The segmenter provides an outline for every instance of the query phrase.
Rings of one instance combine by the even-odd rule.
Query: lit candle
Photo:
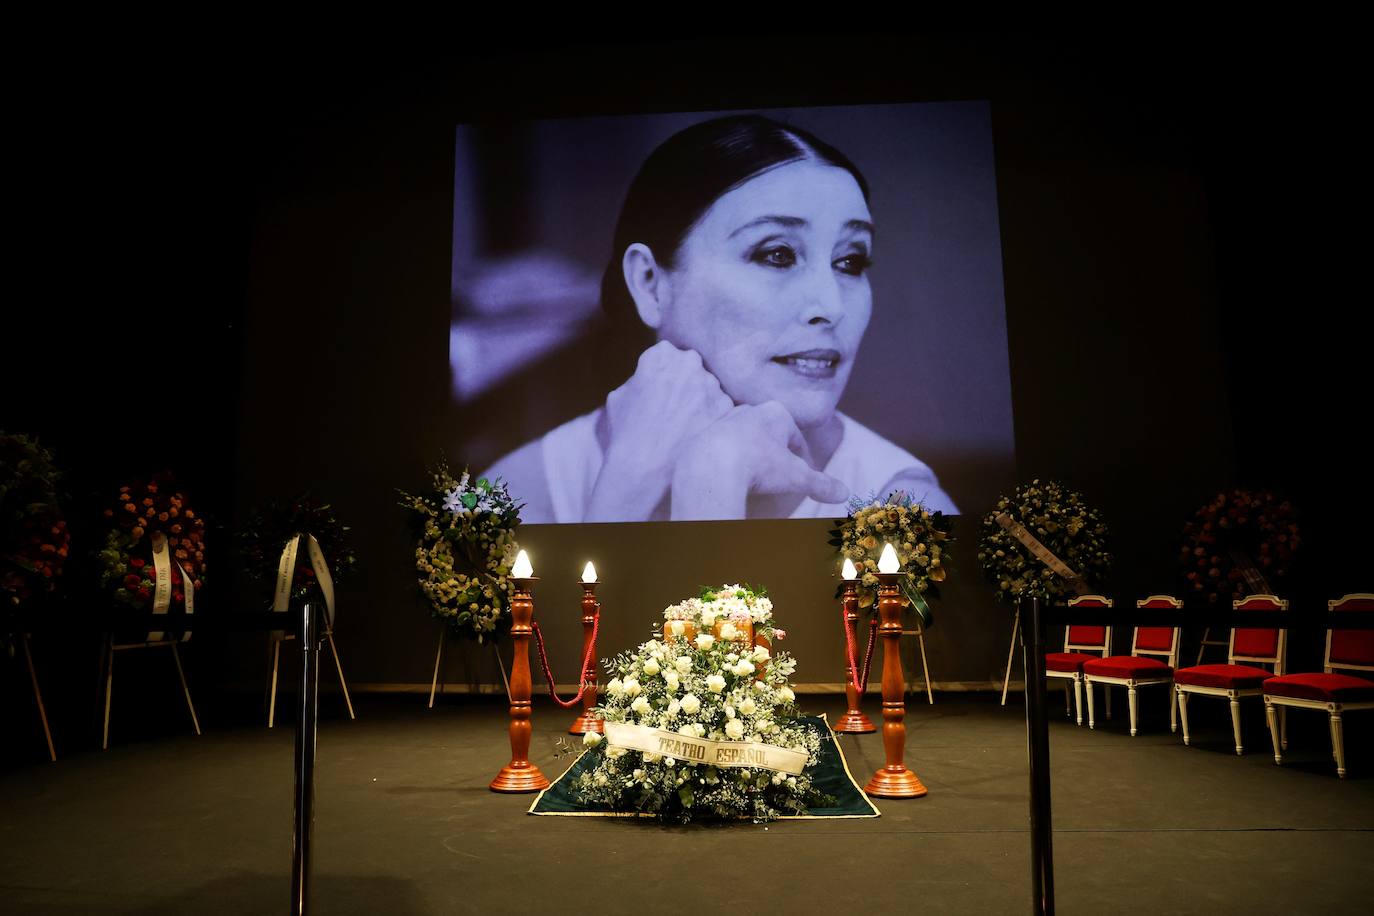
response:
[[[519,579],[533,578],[533,573],[532,566],[525,550],[521,549],[515,562],[512,572],[513,577]]]
[[[894,548],[889,541],[885,545],[878,564],[879,571],[886,574],[896,573],[900,570],[900,565]]]
[[[843,563],[841,575],[844,580],[853,580],[857,578],[857,571],[851,559],[846,557]]]
[[[597,576],[595,568],[592,562],[588,561],[582,575],[582,582],[590,584],[597,582]]]

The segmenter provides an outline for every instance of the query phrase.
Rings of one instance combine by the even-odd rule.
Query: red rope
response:
[[[571,708],[580,702],[589,681],[588,674],[595,653],[596,641],[599,628],[599,608],[594,615],[592,634],[582,665],[578,692],[572,699],[564,701],[557,695],[554,679],[547,659],[544,640],[538,622],[533,622],[532,626],[541,665],[548,683],[551,697],[562,707]]]
[[[854,639],[845,610],[841,604],[842,624],[846,639],[849,666],[849,683],[861,694],[865,693],[869,677],[872,657],[875,645],[875,638],[879,621],[876,614],[870,619],[870,630],[860,679],[855,681],[855,672],[857,668]]]

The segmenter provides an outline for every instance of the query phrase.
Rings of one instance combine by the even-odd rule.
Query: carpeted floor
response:
[[[495,796],[485,786],[508,756],[504,704],[488,699],[450,698],[431,711],[417,695],[358,697],[358,722],[347,722],[328,695],[322,700],[313,896],[315,913],[609,913],[748,912],[1018,913],[1030,907],[1025,723],[1018,696],[1004,709],[989,695],[944,695],[933,708],[912,700],[907,761],[931,790],[924,800],[878,801],[881,819],[783,822],[765,826],[681,827],[608,818],[530,817],[530,796]],[[1374,714],[1347,718],[1351,776],[1337,781],[1321,714],[1294,715],[1285,767],[1274,766],[1259,704],[1246,712],[1247,755],[1235,757],[1225,703],[1193,703],[1194,748],[1169,733],[1163,700],[1142,693],[1143,734],[1132,740],[1124,729],[1124,695],[1116,719],[1091,732],[1056,716],[1051,725],[1057,902],[1062,913],[1365,913],[1374,897]],[[0,913],[248,914],[284,912],[288,903],[292,801],[292,726],[288,704],[283,728],[208,726],[206,734],[145,737],[0,774]],[[574,758],[554,759],[555,741],[571,716],[537,701],[532,758],[552,779]],[[875,735],[841,740],[859,783],[882,763],[881,740]],[[841,697],[802,697],[808,711],[840,714]]]

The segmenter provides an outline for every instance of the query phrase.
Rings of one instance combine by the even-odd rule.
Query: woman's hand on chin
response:
[[[695,350],[681,350],[664,340],[641,353],[634,375],[607,397],[605,412],[606,442],[604,461],[588,503],[584,521],[647,519],[667,492],[677,461],[695,436],[733,410],[733,404]]]
[[[811,498],[822,503],[841,503],[850,495],[844,483],[814,468],[797,453],[806,450],[803,436],[787,409],[777,401],[762,404],[738,406],[690,440],[676,465],[672,479],[672,519],[744,519],[747,499],[752,494]]]

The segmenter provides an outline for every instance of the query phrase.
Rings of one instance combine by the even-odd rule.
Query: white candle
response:
[[[878,564],[879,571],[886,574],[895,573],[899,571],[900,565],[894,548],[889,541],[885,545]]]
[[[594,566],[592,562],[588,561],[582,575],[582,582],[590,584],[597,582],[597,574]]]
[[[513,577],[518,578],[533,578],[533,573],[532,566],[525,550],[521,549],[515,562],[512,572]]]
[[[841,575],[844,580],[853,580],[857,578],[857,571],[852,561],[847,556],[843,563]]]

